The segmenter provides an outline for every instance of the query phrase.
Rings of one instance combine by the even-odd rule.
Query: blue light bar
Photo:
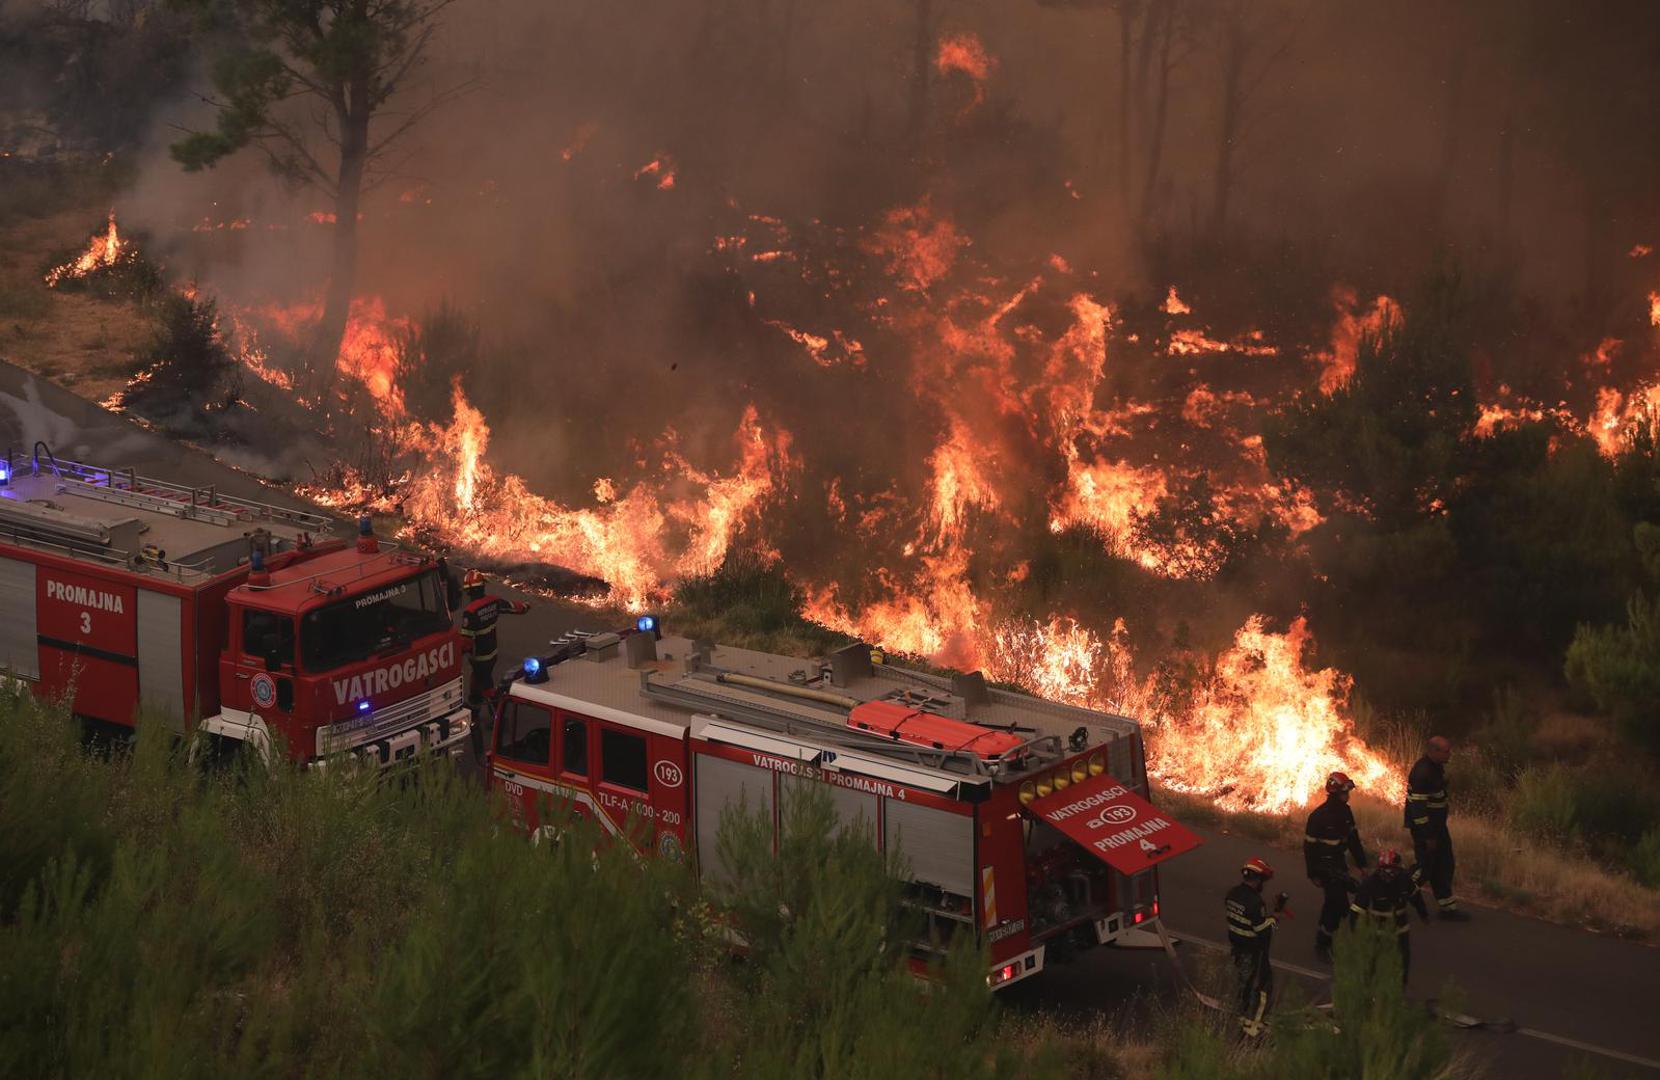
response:
[[[371,703],[367,700],[360,700],[357,705],[357,709],[359,713],[366,713],[370,711],[371,707]]]

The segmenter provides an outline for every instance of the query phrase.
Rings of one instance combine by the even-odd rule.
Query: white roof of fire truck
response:
[[[807,659],[646,633],[571,634],[555,643],[555,653],[576,653],[568,660],[540,665],[536,683],[522,677],[512,684],[511,695],[675,737],[691,736],[817,763],[832,760],[840,767],[946,793],[965,795],[968,788],[1023,778],[1069,755],[1130,739],[1139,757],[1139,724],[1129,718],[1057,703],[989,685],[980,674],[939,675],[872,660],[875,650],[864,644],[851,645],[827,657]],[[1020,738],[1018,748],[989,759],[973,751],[931,747],[858,730],[847,723],[855,706],[881,701]]]
[[[58,459],[38,447],[34,455],[14,462],[9,453],[0,465],[0,541],[154,576],[190,583],[214,577],[248,560],[254,535],[263,530],[266,551],[272,555],[295,547],[303,536],[324,537],[334,524],[328,517],[228,496],[211,487],[196,488],[142,476],[130,470],[111,469]]]

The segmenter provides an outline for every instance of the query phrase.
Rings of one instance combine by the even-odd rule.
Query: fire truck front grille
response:
[[[356,718],[318,729],[318,754],[323,755],[351,748],[445,716],[463,705],[462,679],[458,677],[452,681],[409,699],[376,711],[361,719]]]

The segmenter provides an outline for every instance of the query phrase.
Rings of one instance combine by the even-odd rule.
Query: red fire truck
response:
[[[311,762],[339,754],[385,764],[425,751],[459,752],[472,724],[462,691],[462,641],[451,625],[445,568],[426,555],[381,547],[364,518],[356,544],[329,538],[330,519],[111,469],[57,459],[40,443],[30,456],[15,461],[8,449],[0,475],[0,674],[25,681],[42,695],[68,698],[75,714],[93,727],[131,729],[142,707],[214,751],[245,743],[267,756],[280,739],[294,761]]]
[[[962,932],[982,936],[994,962],[988,981],[999,989],[1041,972],[1048,961],[1149,928],[1159,915],[1157,864],[1194,848],[1200,839],[1149,804],[1140,726],[1127,718],[1053,703],[988,685],[980,673],[945,677],[897,667],[868,645],[855,644],[822,659],[805,660],[665,636],[648,616],[632,631],[567,635],[548,657],[530,658],[499,702],[488,774],[527,830],[548,829],[547,814],[591,815],[608,833],[669,858],[691,858],[701,879],[718,884],[725,872],[715,841],[722,813],[738,804],[777,818],[780,803],[804,785],[820,785],[844,824],[861,823],[880,847],[901,853],[909,874],[907,897],[927,915],[929,934],[921,949],[941,948]]]

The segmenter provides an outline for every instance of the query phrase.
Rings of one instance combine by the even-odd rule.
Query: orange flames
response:
[[[1333,328],[1329,348],[1317,357],[1322,366],[1320,389],[1328,395],[1346,384],[1356,369],[1359,345],[1364,338],[1378,335],[1401,317],[1400,306],[1388,296],[1378,295],[1369,309],[1360,309],[1358,297],[1354,290],[1345,286],[1333,288],[1332,299],[1338,318]]]
[[[1303,619],[1296,619],[1284,635],[1266,631],[1262,615],[1252,615],[1187,698],[1150,710],[1156,736],[1149,744],[1148,770],[1174,789],[1205,796],[1223,809],[1285,812],[1310,803],[1331,771],[1345,771],[1364,793],[1392,803],[1405,797],[1401,773],[1357,738],[1347,707],[1351,679],[1331,669],[1309,670],[1304,661],[1313,642]],[[1149,682],[1121,689],[1130,702],[1155,703],[1160,695]]]
[[[672,190],[676,183],[676,167],[671,157],[666,154],[661,154],[634,172],[634,180],[653,179],[658,190]]]
[[[967,76],[972,88],[972,101],[969,110],[985,102],[985,85],[996,66],[996,59],[989,55],[978,36],[969,32],[959,32],[939,39],[934,65],[941,75],[959,73]]]
[[[896,650],[1009,679],[1053,699],[1135,711],[1158,737],[1157,775],[1174,787],[1210,793],[1225,805],[1277,810],[1309,798],[1325,771],[1339,767],[1380,789],[1382,764],[1353,738],[1346,709],[1347,680],[1333,671],[1304,669],[1309,634],[1301,622],[1277,636],[1257,617],[1242,628],[1201,689],[1180,700],[1154,695],[1154,676],[1137,677],[1123,629],[1105,639],[1065,609],[1033,619],[1012,599],[1032,567],[996,546],[1031,519],[1057,533],[1082,524],[1102,532],[1111,552],[1165,578],[1202,578],[1216,573],[1227,557],[1226,535],[1271,522],[1295,537],[1321,522],[1310,493],[1271,482],[1258,436],[1242,426],[1272,400],[1266,391],[1197,383],[1177,369],[1160,374],[1181,387],[1142,401],[1119,388],[1108,348],[1121,319],[1063,259],[1046,259],[1020,280],[1003,280],[988,272],[951,216],[926,201],[893,209],[846,248],[871,261],[886,289],[869,301],[870,329],[826,325],[823,313],[774,319],[769,274],[797,281],[821,271],[778,220],[748,214],[751,235],[721,236],[711,252],[741,270],[754,317],[803,349],[804,370],[861,366],[897,333],[911,351],[911,377],[894,388],[915,397],[916,436],[929,440],[913,469],[914,487],[860,490],[857,478],[824,478],[828,528],[843,530],[864,554],[856,571],[798,565],[809,618]],[[401,511],[412,533],[485,560],[553,563],[609,582],[611,602],[636,610],[662,602],[675,579],[716,569],[738,539],[766,553],[767,509],[803,496],[790,436],[748,405],[737,422],[729,466],[715,469],[687,460],[671,434],[649,451],[636,476],[594,478],[591,498],[557,500],[492,462],[488,420],[456,385],[447,423],[418,422],[404,408],[396,343],[407,325],[374,300],[355,305],[337,368],[367,389],[383,432],[409,471],[388,492],[351,477],[313,495],[326,503]],[[1206,364],[1279,352],[1256,331],[1218,336]],[[304,305],[266,316],[299,341],[320,312]],[[1148,527],[1203,480],[1210,500],[1173,524]],[[1160,309],[1166,317],[1192,317],[1191,307],[1171,288]],[[249,352],[244,364],[279,386],[263,353]],[[1147,348],[1163,353],[1182,338],[1155,333]],[[1268,375],[1302,378],[1299,369],[1276,365]]]
[[[65,281],[81,279],[97,270],[114,266],[119,259],[130,250],[130,245],[120,237],[117,226],[115,211],[110,209],[106,230],[92,237],[87,248],[76,259],[52,269],[45,276],[45,285],[55,288]]]
[[[934,213],[927,199],[914,206],[898,208],[889,212],[868,244],[870,250],[886,259],[889,271],[906,290],[926,291],[950,272],[960,250],[970,243],[958,230],[950,219]]]

